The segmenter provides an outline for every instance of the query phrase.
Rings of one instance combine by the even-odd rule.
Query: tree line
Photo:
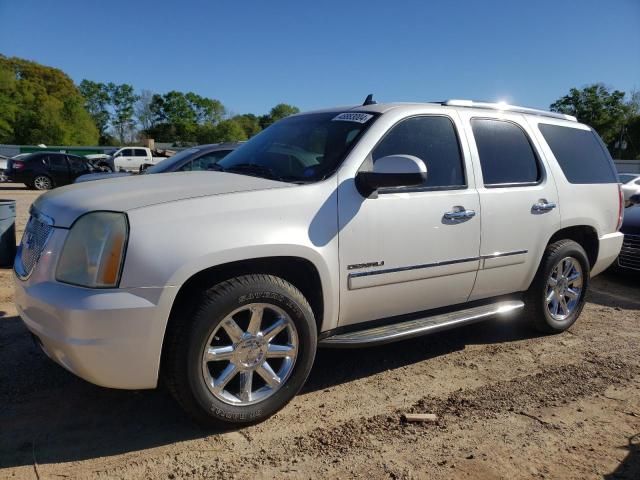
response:
[[[275,106],[266,115],[244,114],[231,114],[219,100],[201,96],[193,92],[172,91],[162,94],[146,90],[136,92],[133,85],[97,82],[85,79],[77,85],[61,70],[18,58],[0,55],[0,143],[78,145],[108,145],[136,143],[145,137],[178,145],[193,143],[211,143],[246,140],[278,120],[299,111],[297,107],[283,103]],[[614,158],[640,159],[640,92],[625,93],[596,82],[581,89],[574,88],[549,106],[551,110],[576,116],[578,120],[591,126],[600,134]]]
[[[85,79],[77,85],[61,70],[19,58],[0,55],[0,144],[104,145],[134,144],[146,137],[178,145],[193,143],[211,143],[246,140],[278,120],[300,111],[297,107],[283,103],[276,105],[265,115],[243,114],[231,115],[219,100],[201,96],[193,92],[172,91],[162,94],[144,90],[137,93],[132,85],[97,82]]]
[[[85,107],[94,121],[98,130],[101,144],[124,143],[133,143],[140,136],[153,138],[157,141],[181,144],[196,143],[211,143],[246,140],[274,122],[299,111],[297,107],[286,104],[275,105],[267,115],[257,116],[253,114],[230,115],[225,107],[219,100],[201,96],[193,92],[171,91],[161,95],[144,89],[137,95],[130,84],[101,83],[85,79],[80,82],[78,88],[85,101]]]

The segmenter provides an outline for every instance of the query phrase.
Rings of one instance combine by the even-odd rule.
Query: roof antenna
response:
[[[369,94],[362,105],[364,106],[376,104],[377,102],[373,100],[373,94]]]

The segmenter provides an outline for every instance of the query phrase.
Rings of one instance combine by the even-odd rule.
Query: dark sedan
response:
[[[144,174],[151,174],[184,171],[201,171],[214,169],[213,165],[223,158],[229,153],[242,144],[238,142],[203,145],[186,149],[169,158],[165,159],[154,165],[149,167],[142,172]],[[95,173],[82,176],[76,179],[76,183],[113,178],[132,175],[132,173],[124,172],[117,172],[115,173]]]
[[[640,272],[640,195],[633,195],[630,200],[635,204],[626,208],[624,212],[624,220],[620,230],[624,235],[623,245],[616,265],[619,270]]]
[[[90,161],[85,158],[60,152],[44,152],[33,153],[19,158],[15,157],[8,160],[7,169],[5,173],[9,182],[23,183],[29,188],[40,190],[48,190],[55,187],[73,183],[76,178],[95,170]]]

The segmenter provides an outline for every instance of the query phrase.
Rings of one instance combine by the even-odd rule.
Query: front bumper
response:
[[[639,232],[634,234],[625,234],[623,245],[617,263],[618,268],[629,270],[629,271],[640,272],[640,236]]]
[[[623,243],[624,235],[618,231],[610,234],[604,235],[599,238],[599,247],[597,260],[591,270],[591,277],[597,275],[606,269],[615,261],[619,254]]]
[[[27,327],[38,339],[46,354],[69,371],[90,382],[105,387],[128,389],[143,389],[156,387],[157,383],[164,331],[168,315],[167,309],[163,308],[163,294],[167,288],[141,288],[98,290],[82,288],[51,281],[34,283],[24,282],[14,276],[16,305],[19,313]]]

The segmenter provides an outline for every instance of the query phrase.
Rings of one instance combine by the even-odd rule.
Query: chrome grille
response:
[[[618,259],[618,263],[621,267],[640,271],[640,235],[631,235],[625,234],[621,251]]]
[[[15,265],[16,274],[23,279],[27,278],[32,272],[36,265],[53,231],[53,220],[32,210],[32,214],[25,229],[17,254]]]

